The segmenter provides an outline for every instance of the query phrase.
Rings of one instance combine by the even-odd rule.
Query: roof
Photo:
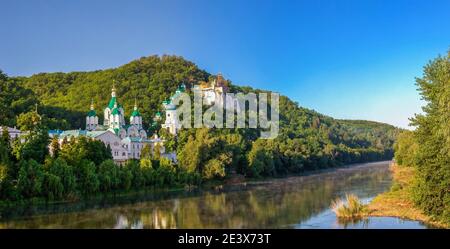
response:
[[[86,130],[64,130],[66,131],[62,131],[62,134],[61,132],[59,136],[60,138],[69,137],[77,137],[81,135],[86,135]]]
[[[142,115],[140,113],[137,109],[133,111],[131,115],[133,117],[138,116],[138,117]]]
[[[97,116],[96,113],[96,111],[94,110],[90,110],[87,114],[88,117],[93,117]]]
[[[87,131],[86,134],[88,136],[94,138],[99,136],[107,132],[107,130],[103,130],[105,131]]]
[[[50,130],[49,132],[50,134],[59,135],[60,138],[69,137],[74,137],[85,136],[93,138],[95,138],[109,131],[107,130],[97,131],[77,130],[68,130],[64,131],[54,130]]]
[[[119,115],[120,113],[118,108],[113,108],[111,114],[114,115]]]
[[[144,142],[142,143],[148,142],[146,143],[150,142],[154,142],[150,139],[146,138],[135,137],[131,137],[127,136],[127,137],[121,140],[124,142]]]
[[[114,106],[117,100],[116,101],[116,97],[112,97],[108,105],[108,108],[112,109]]]
[[[186,87],[184,86],[186,85],[183,84],[179,85],[176,91],[177,92],[185,92]]]
[[[11,133],[20,133],[21,131],[16,128],[17,127],[11,128],[12,127],[7,127],[8,132]],[[4,126],[0,126],[0,131],[3,131],[3,127],[6,127]]]

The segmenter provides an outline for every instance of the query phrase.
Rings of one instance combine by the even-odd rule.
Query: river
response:
[[[376,195],[389,189],[392,181],[388,167],[390,162],[376,162],[335,169],[320,173],[303,176],[297,176],[253,182],[236,185],[227,185],[219,189],[187,191],[162,191],[89,201],[16,208],[11,210],[4,210],[0,219],[0,228],[296,228],[300,229],[325,228],[428,228],[420,222],[387,217],[374,217],[350,223],[339,222],[330,208],[331,202],[338,197],[342,197],[347,193],[354,193],[367,203]]]

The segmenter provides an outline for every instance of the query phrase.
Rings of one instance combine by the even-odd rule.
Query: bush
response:
[[[366,210],[366,205],[362,204],[358,197],[356,195],[350,194],[346,194],[345,201],[341,199],[337,199],[331,203],[331,208],[335,213],[338,218],[348,219],[357,218],[358,218],[364,215]]]

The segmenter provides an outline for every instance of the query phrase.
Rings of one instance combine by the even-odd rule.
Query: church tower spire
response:
[[[132,113],[130,117],[130,124],[136,126],[138,130],[142,129],[142,117],[138,109],[137,102],[137,98],[135,98],[134,108]]]
[[[94,108],[94,104],[93,99],[91,99],[90,110],[87,114],[86,119],[86,130],[87,130],[91,131],[96,129],[98,125],[98,117]]]
[[[112,90],[111,95],[114,99],[116,96],[115,79],[114,81],[113,79],[113,84],[112,88],[111,92]]]

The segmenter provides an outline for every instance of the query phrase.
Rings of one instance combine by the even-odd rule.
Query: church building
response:
[[[129,124],[126,124],[125,113],[123,106],[119,102],[117,98],[115,85],[113,85],[110,102],[104,109],[103,113],[104,117],[103,125],[100,125],[98,116],[95,110],[93,101],[91,101],[90,109],[86,116],[86,130],[49,131],[51,137],[57,135],[60,142],[65,138],[68,140],[80,136],[84,136],[101,141],[111,148],[112,155],[115,162],[121,164],[130,159],[139,159],[141,155],[141,151],[144,146],[149,145],[152,149],[158,144],[161,150],[160,153],[163,155],[165,151],[162,140],[156,136],[149,139],[143,125],[143,120],[138,108],[136,98],[133,110],[129,119]]]

